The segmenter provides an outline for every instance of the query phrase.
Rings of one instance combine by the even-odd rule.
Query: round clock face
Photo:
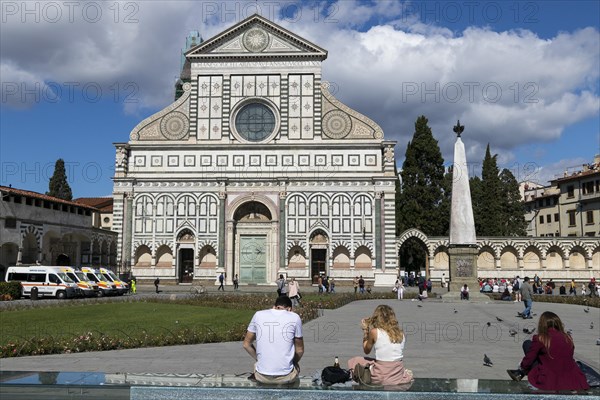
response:
[[[275,115],[269,107],[261,103],[253,103],[243,106],[242,108],[237,114],[235,118],[235,127],[239,135],[245,140],[253,142],[259,142],[264,140],[273,133],[276,125],[276,120]]]

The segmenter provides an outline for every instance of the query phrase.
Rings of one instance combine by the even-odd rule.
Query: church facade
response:
[[[321,80],[321,64],[328,58],[325,50],[260,16],[255,15],[186,51],[180,95],[171,105],[142,121],[131,132],[127,143],[116,143],[113,229],[119,233],[118,250],[121,265],[131,267],[131,273],[140,279],[157,277],[174,283],[213,282],[222,271],[229,283],[237,274],[241,284],[273,284],[281,273],[308,283],[321,273],[343,281],[360,275],[379,284],[392,284],[398,272],[395,230],[395,142],[384,140],[383,131],[374,121],[343,104],[328,91],[328,84]]]

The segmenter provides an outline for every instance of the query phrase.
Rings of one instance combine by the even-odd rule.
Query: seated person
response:
[[[461,300],[469,300],[469,289],[466,283],[461,290]]]
[[[421,301],[428,298],[428,294],[426,286],[425,286],[422,291],[421,294],[418,295],[418,299]]]
[[[255,379],[259,382],[269,384],[285,384],[297,382],[300,368],[298,364],[304,353],[304,346],[302,332],[302,324],[299,316],[292,311],[292,302],[288,296],[278,296],[272,309],[259,311],[255,313],[248,327],[243,343],[243,347],[256,361],[254,369]]]
[[[483,286],[482,290],[481,291],[485,293],[489,293],[492,292],[493,288],[488,284],[490,283],[485,283]]]
[[[348,366],[353,373],[353,379],[366,384],[371,383],[381,385],[400,385],[409,383],[413,381],[413,372],[404,368],[403,359],[403,353],[406,339],[392,308],[386,305],[378,305],[371,317],[362,319],[361,326],[363,333],[363,349],[366,355],[374,351],[373,358],[369,358],[360,356],[351,358],[348,362]]]
[[[512,301],[512,297],[507,287],[502,294],[501,296],[501,300],[504,301]]]
[[[562,295],[566,295],[566,288],[563,283],[559,289],[559,294]]]
[[[537,329],[538,334],[533,336],[531,340],[527,340],[522,344],[525,355],[520,364],[519,369],[515,370],[507,370],[510,377],[516,381],[520,381],[526,374],[530,384],[541,390],[554,391],[587,390],[589,386],[585,377],[573,358],[574,352],[574,344],[571,336],[565,333],[563,323],[556,314],[546,311],[540,316]]]

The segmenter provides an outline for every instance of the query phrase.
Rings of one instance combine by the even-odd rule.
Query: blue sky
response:
[[[45,193],[56,159],[64,158],[74,197],[106,196],[111,194],[115,142],[127,142],[130,130],[141,120],[171,103],[174,83],[179,67],[180,50],[189,31],[198,29],[206,40],[256,11],[330,51],[323,65],[323,79],[333,82],[338,99],[382,125],[386,138],[398,141],[396,153],[400,168],[407,141],[411,138],[417,116],[426,114],[448,164],[452,156],[452,127],[459,118],[466,127],[464,140],[470,162],[481,163],[487,142],[499,157],[500,166],[511,169],[519,180],[530,179],[543,183],[565,170],[592,161],[595,154],[600,154],[599,84],[600,66],[600,1],[497,2],[369,2],[348,0],[335,2],[104,2],[75,2],[71,10],[61,2],[28,2],[3,1],[0,29],[0,79],[2,83],[0,118],[0,184]]]

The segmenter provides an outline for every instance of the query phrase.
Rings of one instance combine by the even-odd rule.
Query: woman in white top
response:
[[[408,383],[413,380],[413,372],[404,368],[403,359],[403,352],[405,344],[405,336],[399,325],[393,309],[386,305],[379,305],[370,318],[366,318],[361,321],[361,326],[363,330],[363,349],[366,355],[374,351],[373,358],[363,357],[354,357],[347,362],[349,367],[353,372],[358,364],[370,370],[371,383],[381,385],[399,385]]]

